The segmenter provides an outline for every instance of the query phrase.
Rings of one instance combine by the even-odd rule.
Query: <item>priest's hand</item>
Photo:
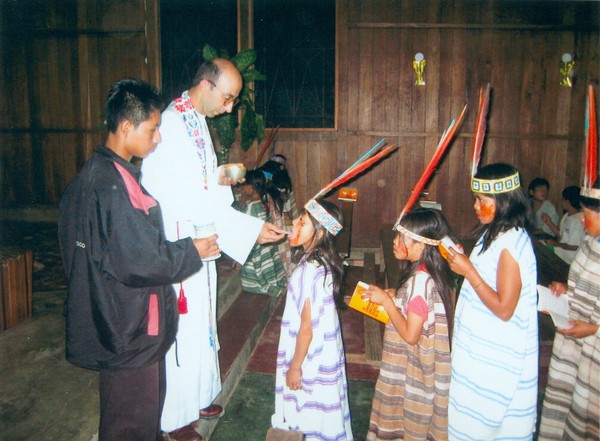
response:
[[[262,244],[276,242],[284,238],[285,234],[284,230],[269,222],[264,222],[263,226],[259,234],[257,239],[257,243]]]
[[[234,163],[230,164],[226,164],[221,167],[219,173],[217,182],[220,185],[230,186],[245,182],[245,178],[243,177],[239,178],[227,176],[226,170],[227,166],[238,166],[242,168],[245,166],[241,163]],[[245,170],[243,170],[243,171],[245,175]]]

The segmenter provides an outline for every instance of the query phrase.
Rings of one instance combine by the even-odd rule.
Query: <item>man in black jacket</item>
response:
[[[69,290],[66,305],[66,356],[69,361],[79,366],[99,371],[100,405],[99,441],[138,441],[160,440],[160,416],[164,399],[164,355],[174,341],[178,322],[177,299],[171,285],[198,271],[202,264],[201,259],[218,253],[217,236],[194,240],[188,238],[173,242],[165,241],[160,209],[157,203],[139,184],[141,170],[130,162],[132,157],[145,158],[160,141],[159,127],[163,102],[155,88],[141,80],[125,79],[114,84],[104,105],[108,134],[105,145],[96,147],[94,156],[90,158],[67,188],[60,203],[59,238],[62,257],[68,280]]]

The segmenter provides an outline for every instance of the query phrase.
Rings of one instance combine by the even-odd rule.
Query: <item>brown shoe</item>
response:
[[[206,408],[200,410],[199,413],[199,418],[206,419],[219,418],[224,415],[224,411],[223,407],[217,404],[212,404]]]
[[[197,427],[197,423],[195,422],[180,428],[168,433],[163,434],[163,441],[203,441],[203,437],[195,431],[195,427]]]

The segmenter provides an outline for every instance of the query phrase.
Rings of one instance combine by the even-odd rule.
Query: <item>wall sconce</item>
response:
[[[415,58],[413,62],[413,67],[416,73],[417,77],[415,85],[419,86],[423,86],[426,84],[423,78],[424,70],[425,70],[426,62],[422,53],[419,52],[415,54]]]
[[[572,87],[571,75],[574,64],[573,56],[569,53],[564,53],[561,58],[560,67],[560,72],[561,76],[560,85],[567,87]]]

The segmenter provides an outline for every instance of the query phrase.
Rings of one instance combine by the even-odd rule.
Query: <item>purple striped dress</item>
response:
[[[282,319],[277,361],[275,397],[275,413],[272,418],[273,427],[299,431],[305,434],[305,440],[323,440],[340,441],[353,439],[348,401],[344,351],[339,320],[333,296],[331,274],[327,274],[324,268],[312,262],[302,261],[294,271],[289,282],[285,308]],[[306,301],[310,301],[313,336],[307,355],[302,365],[302,390],[294,391],[287,388],[285,378],[295,351],[297,334],[301,323],[301,311]]]

